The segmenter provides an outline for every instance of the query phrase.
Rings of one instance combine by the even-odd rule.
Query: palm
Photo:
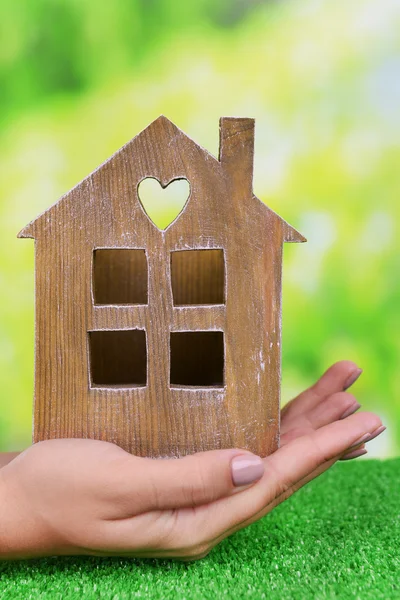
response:
[[[354,423],[353,427],[362,427],[361,419],[371,421],[371,430],[376,426],[377,417],[368,413],[358,414],[344,422],[339,419],[345,413],[360,406],[352,395],[343,391],[351,363],[343,361],[331,367],[317,383],[290,402],[281,410],[281,449],[266,460],[272,469],[257,485],[232,496],[220,499],[212,503],[195,507],[172,510],[160,510],[138,515],[132,518],[132,525],[139,534],[144,528],[153,535],[148,550],[136,551],[135,556],[167,556],[179,557],[183,547],[185,559],[189,556],[191,560],[204,556],[221,540],[265,515],[295,491],[327,469],[337,460],[350,444],[346,444],[346,434],[351,435],[350,422]],[[293,458],[304,446],[304,453],[310,452],[308,466],[299,463],[298,473],[288,475],[288,462],[294,463]],[[190,541],[197,530],[207,542],[193,544],[194,550],[190,546]],[[325,448],[312,437],[324,429]],[[166,539],[170,542],[171,548],[165,548]],[[339,430],[343,428],[342,439]]]

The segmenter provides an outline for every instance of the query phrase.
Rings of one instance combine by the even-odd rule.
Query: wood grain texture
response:
[[[254,133],[254,119],[221,118],[220,125],[220,155],[218,160],[201,148],[165,117],[160,117],[19,234],[35,238],[36,308],[34,441],[59,437],[86,437],[114,442],[133,454],[152,457],[177,456],[215,448],[242,447],[264,456],[276,450],[279,442],[279,424],[281,344],[281,278],[283,242],[305,241],[301,235],[254,196],[252,189]],[[197,386],[171,385],[170,337],[173,332],[223,332],[224,373],[223,384]],[[91,336],[98,336],[101,348],[92,360],[101,365],[113,347],[122,350],[124,369],[136,352],[122,337],[109,345],[104,331],[140,330],[146,333],[147,359],[145,384],[94,384],[91,372]],[[163,231],[156,228],[143,209],[136,189],[145,177],[155,177],[164,188],[174,179],[185,178],[190,182],[190,197],[180,215]],[[100,249],[114,250],[116,260],[110,265],[99,263],[98,281],[94,282],[95,261],[101,261]],[[141,257],[123,262],[122,250],[143,250]],[[116,360],[104,377],[112,382],[120,365]],[[146,287],[139,273],[144,253],[148,278]],[[211,253],[194,253],[185,260],[184,251],[215,250]],[[120,279],[122,288],[111,293],[113,281]],[[136,275],[140,293],[132,291]],[[172,285],[179,288],[174,302]],[[199,341],[198,356],[205,356]],[[143,380],[143,365],[136,361]],[[223,279],[223,294],[221,298],[221,275]]]

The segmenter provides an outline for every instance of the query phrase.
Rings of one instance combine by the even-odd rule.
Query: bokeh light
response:
[[[0,449],[21,449],[30,443],[33,378],[33,313],[34,307],[33,242],[15,239],[18,231],[160,114],[165,114],[190,136],[216,155],[218,151],[218,118],[224,115],[256,117],[255,193],[308,238],[308,244],[285,246],[283,302],[283,397],[285,401],[312,383],[332,362],[346,357],[357,362],[365,371],[353,390],[365,409],[379,412],[389,430],[370,445],[369,456],[396,456],[400,446],[400,62],[400,3],[396,0],[348,0],[254,1],[203,0],[192,3],[181,0],[117,0],[107,3],[71,0],[2,3],[0,14],[2,27],[0,60],[1,104],[0,160],[1,185],[0,208]]]

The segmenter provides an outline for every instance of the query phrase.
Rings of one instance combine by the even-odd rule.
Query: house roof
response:
[[[68,199],[71,193],[79,188],[88,182],[92,176],[103,168],[109,163],[114,160],[139,138],[162,125],[172,143],[176,136],[183,137],[192,145],[204,154],[206,159],[217,165],[221,163],[208,151],[195,142],[165,116],[161,115],[151,123],[132,139],[123,146],[69,191],[60,198],[51,206],[26,225],[18,234],[18,238],[35,238],[35,226],[39,224],[45,217],[48,220],[51,216],[54,209],[58,204]],[[283,239],[287,242],[305,242],[306,238],[276,213],[274,213],[278,219],[282,222],[283,232]],[[265,211],[274,212],[255,196],[265,208]],[[164,187],[170,182],[160,180],[161,185]],[[220,125],[226,120],[232,119],[221,118]]]

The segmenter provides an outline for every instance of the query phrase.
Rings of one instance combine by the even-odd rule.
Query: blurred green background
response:
[[[303,0],[299,1],[221,0],[115,0],[106,3],[93,0],[23,0],[0,4],[0,161],[1,183],[0,212],[0,449],[20,449],[30,443],[33,378],[33,242],[15,239],[18,231],[162,112],[211,153],[218,153],[218,118],[223,115],[256,117],[256,150],[254,188],[257,195],[307,237],[308,244],[285,245],[283,304],[283,398],[287,400],[310,384],[329,364],[344,357],[356,361],[365,371],[353,389],[365,408],[379,412],[389,431],[370,445],[370,456],[396,456],[400,446],[400,10],[399,0]]]

